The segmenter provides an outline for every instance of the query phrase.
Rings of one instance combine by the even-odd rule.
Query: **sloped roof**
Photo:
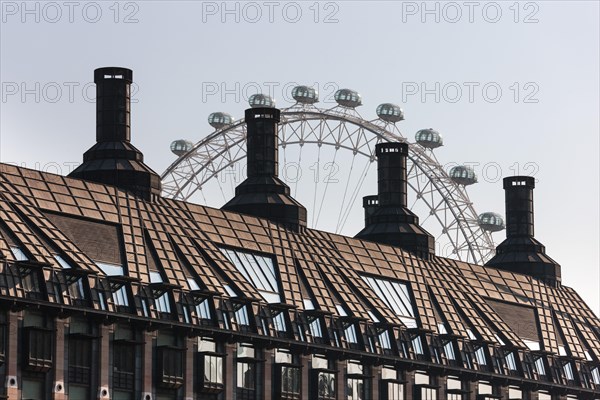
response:
[[[229,285],[246,297],[261,300],[261,295],[219,249],[225,247],[272,256],[278,271],[282,302],[302,311],[308,296],[316,308],[337,315],[340,301],[348,315],[360,318],[374,315],[381,321],[403,326],[402,319],[389,308],[362,277],[366,276],[403,282],[411,288],[418,326],[423,330],[437,332],[439,323],[444,323],[451,334],[467,339],[469,330],[476,332],[482,340],[491,343],[506,342],[519,348],[527,348],[525,341],[539,341],[541,350],[558,354],[561,343],[572,357],[598,362],[600,357],[600,321],[571,287],[549,287],[531,277],[440,257],[425,261],[397,248],[311,229],[298,233],[286,230],[266,220],[194,204],[162,198],[151,202],[142,200],[116,188],[0,163],[0,253],[7,262],[17,261],[10,248],[19,245],[37,262],[56,265],[53,254],[59,253],[77,268],[90,271],[100,276],[104,274],[97,262],[122,263],[126,275],[147,284],[151,283],[150,272],[156,270],[161,273],[164,282],[180,286],[184,291],[190,288],[188,279],[194,279],[202,289],[228,297],[223,285]],[[0,288],[0,296],[19,296],[5,288]]]

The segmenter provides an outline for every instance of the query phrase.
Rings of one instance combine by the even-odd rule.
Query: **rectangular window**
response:
[[[456,360],[456,357],[453,343],[454,342],[450,341],[444,345],[444,352],[448,360]]]
[[[52,358],[53,342],[54,336],[52,331],[44,328],[29,327],[25,329],[25,342],[26,346],[25,353],[25,367],[30,370],[44,372],[50,370],[52,366]]]
[[[380,398],[380,400],[404,400],[404,384],[396,382],[390,382],[383,380],[382,383],[382,388]]]
[[[436,388],[426,387],[420,385],[416,385],[415,388],[415,400],[437,400],[437,390]]]
[[[274,327],[277,332],[287,332],[287,329],[284,312],[280,312],[273,317],[273,323]]]
[[[546,372],[543,358],[541,357],[537,357],[539,358],[535,359],[535,367],[538,374],[544,376],[546,375]]]
[[[113,385],[116,389],[120,389],[128,391],[133,391],[135,382],[135,369],[136,345],[132,343],[124,341],[115,340],[113,343]]]
[[[254,400],[256,397],[256,382],[257,378],[256,373],[256,366],[254,362],[247,362],[237,361],[237,378],[236,382],[237,390],[237,398],[248,400]]]
[[[413,349],[416,355],[423,355],[424,353],[424,351],[421,338],[420,336],[416,336],[411,342],[413,347]]]
[[[160,346],[157,348],[158,352],[159,368],[160,386],[168,388],[177,388],[183,385],[184,378],[183,373],[183,356],[184,352],[182,349],[169,346]]]
[[[365,380],[361,378],[347,378],[347,393],[346,400],[365,400]]]
[[[321,338],[323,337],[322,333],[320,319],[316,318],[309,324],[309,328],[312,336],[317,338]]]
[[[381,346],[384,350],[388,350],[391,349],[391,345],[390,336],[388,331],[383,331],[383,332],[379,334],[379,341]]]
[[[224,388],[223,369],[224,366],[223,361],[223,357],[218,355],[204,354],[202,356],[203,374],[202,381],[203,383],[202,390],[211,392],[216,391],[220,391]]]
[[[84,287],[83,278],[79,278],[68,286],[68,294],[72,302],[76,305],[80,304],[82,300],[85,300],[86,296]]]
[[[335,374],[330,372],[318,371],[316,378],[316,384],[317,400],[336,400],[336,381]]]
[[[125,306],[125,307],[129,306],[129,302],[127,293],[127,289],[125,285],[122,286],[122,287],[115,291],[112,295],[114,303],[118,306]]]
[[[564,372],[567,379],[568,380],[570,381],[574,381],[574,376],[572,366],[570,362],[567,362],[563,367]]]
[[[513,352],[509,352],[505,357],[505,361],[507,366],[510,371],[517,371],[517,367],[515,357]]]
[[[41,399],[45,398],[44,380],[40,379],[35,379],[23,378],[22,383],[22,399]]]
[[[481,366],[483,366],[487,365],[487,362],[484,348],[485,347],[481,346],[475,351],[475,355],[477,363]]]
[[[280,396],[279,399],[284,400],[293,400],[300,399],[301,391],[301,370],[299,367],[287,365],[281,365],[279,375],[279,383],[278,387]]]
[[[158,311],[162,313],[170,313],[171,311],[171,307],[170,305],[169,294],[166,292],[156,299],[155,300],[155,304],[157,311]]]
[[[346,341],[351,344],[357,344],[358,342],[357,334],[356,332],[356,328],[354,324],[352,324],[345,329],[344,334]]]
[[[236,312],[235,310],[235,319],[238,325],[248,326],[250,323],[247,310],[247,308],[245,305],[240,307]]]
[[[597,367],[593,369],[591,373],[592,373],[592,379],[595,385],[600,385],[600,367]]]
[[[90,338],[70,337],[68,342],[69,362],[68,370],[69,384],[89,385],[92,362],[92,341]]]
[[[195,309],[196,311],[197,317],[201,319],[206,319],[210,320],[211,319],[211,315],[210,306],[208,300],[203,300],[200,304],[196,305]]]

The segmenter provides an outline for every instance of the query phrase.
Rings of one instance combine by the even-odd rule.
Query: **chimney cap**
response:
[[[102,67],[104,68],[99,68],[94,71],[94,83],[98,84],[99,83],[106,80],[121,79],[130,84],[133,82],[133,70],[123,67]]]
[[[395,153],[408,154],[408,144],[404,142],[382,142],[375,145],[375,152],[378,157],[381,154],[391,153]]]
[[[245,120],[247,121],[259,119],[266,119],[275,120],[278,124],[280,121],[280,110],[276,108],[264,107],[258,108],[250,108],[245,110]]]
[[[504,189],[508,189],[514,187],[522,187],[535,188],[535,178],[530,176],[513,176],[511,177],[507,177],[503,179],[503,185]]]

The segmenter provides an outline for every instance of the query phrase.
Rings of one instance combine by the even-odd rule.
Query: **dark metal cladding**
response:
[[[407,208],[407,167],[408,143],[381,143],[376,145],[376,153],[378,161],[378,196],[367,196],[363,198],[363,206],[365,210],[365,228],[355,237],[377,242],[396,246],[428,260],[435,252],[434,238],[425,230],[419,226],[418,217]]]
[[[224,205],[223,209],[265,218],[282,225],[292,230],[298,231],[306,227],[307,213],[305,208],[290,195],[290,188],[278,178],[278,124],[280,120],[280,110],[275,108],[250,108],[245,111],[245,119],[247,126],[247,179],[237,187],[235,197]]]
[[[382,143],[375,146],[378,165],[378,191],[379,205],[383,207],[389,206],[406,207],[407,203],[407,165],[408,145],[404,143]]]
[[[118,67],[107,67],[94,70],[94,78],[97,94],[96,144],[89,149],[84,155],[82,164],[68,176],[115,186],[147,200],[151,200],[153,196],[159,196],[161,189],[160,176],[143,162],[143,154],[134,146],[130,142],[130,86],[132,82],[132,71],[126,68]]]
[[[506,224],[507,238],[496,249],[496,255],[485,264],[485,265],[513,272],[526,274],[540,280],[549,285],[556,286],[560,285],[561,279],[561,266],[546,254],[545,246],[534,238],[534,221],[533,190],[535,186],[535,178],[526,176],[504,177],[503,186],[505,191],[506,213]]]
[[[131,141],[130,128],[130,86],[133,81],[132,74],[132,70],[126,68],[108,67],[94,70],[94,82],[96,85],[96,112],[97,116],[96,123],[96,138],[97,142],[123,141]]]
[[[533,177],[519,176],[509,177],[504,179],[503,184],[506,199],[507,237],[518,237],[522,236],[529,237],[534,237],[534,219],[533,190],[535,187],[535,180]]]
[[[377,209],[379,204],[378,197],[377,195],[372,195],[368,196],[364,196],[363,199],[363,206],[365,214],[365,227],[368,223],[370,217],[371,218],[373,214]]]
[[[278,177],[278,124],[280,121],[280,110],[273,108],[253,108],[245,110],[245,119],[247,126],[247,177]]]

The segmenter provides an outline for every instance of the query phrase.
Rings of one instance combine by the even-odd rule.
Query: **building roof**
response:
[[[236,297],[258,304],[279,303],[299,311],[317,309],[328,315],[392,325],[408,329],[413,322],[420,330],[449,334],[466,339],[473,335],[483,342],[525,349],[530,348],[598,363],[600,356],[600,321],[572,288],[565,286],[552,287],[528,276],[435,256],[426,261],[398,248],[311,229],[294,232],[264,219],[164,198],[147,201],[113,187],[0,163],[0,250],[5,277],[11,264],[19,264],[19,255],[42,266],[47,280],[52,273],[65,269],[82,270],[101,282],[106,274],[107,265],[122,266],[124,274],[142,286],[156,284],[156,272],[160,273],[160,281],[182,295],[191,292],[213,293],[218,298]],[[27,299],[27,292],[0,281],[0,297]],[[68,305],[59,292],[48,293],[47,302]],[[88,306],[102,311],[102,305],[95,299]],[[408,288],[390,296],[385,290]],[[175,315],[179,322],[185,323],[184,315]]]

